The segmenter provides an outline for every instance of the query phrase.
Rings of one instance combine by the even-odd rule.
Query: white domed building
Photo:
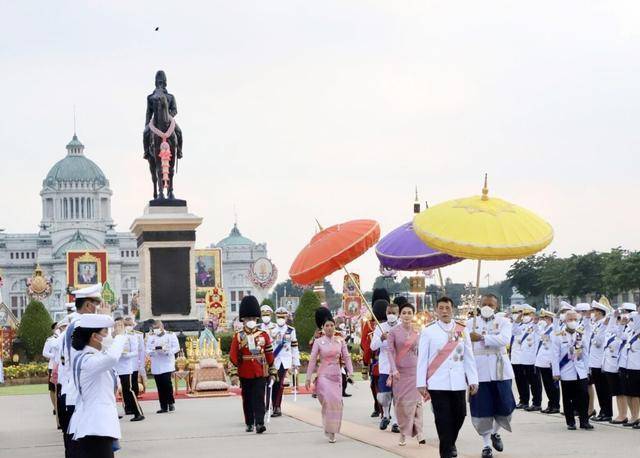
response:
[[[0,232],[0,274],[3,279],[1,298],[19,320],[28,302],[27,293],[27,282],[37,265],[41,266],[44,276],[52,278],[52,295],[43,302],[52,314],[65,308],[67,282],[66,251],[106,251],[108,262],[108,281],[120,304],[127,305],[138,288],[138,259],[136,239],[130,232],[115,232],[115,225],[111,217],[111,191],[108,180],[98,165],[85,156],[83,145],[75,135],[66,147],[67,155],[53,166],[44,179],[40,193],[42,201],[42,215],[39,233],[11,234]]]

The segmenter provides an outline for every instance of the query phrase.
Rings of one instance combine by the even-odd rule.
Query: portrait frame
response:
[[[108,268],[107,255],[106,251],[68,251],[66,255],[67,257],[67,284],[72,286],[74,290],[94,284],[98,283],[102,285],[107,281],[108,273]],[[83,271],[86,273],[87,268],[92,275],[88,278],[82,275]],[[90,282],[95,279],[95,282]]]
[[[203,290],[209,290],[215,288],[223,288],[222,269],[222,250],[219,248],[210,248],[208,249],[194,249],[194,276],[196,291]]]

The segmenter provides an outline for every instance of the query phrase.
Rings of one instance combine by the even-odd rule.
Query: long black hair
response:
[[[88,344],[93,333],[99,333],[105,328],[89,328],[75,327],[72,337],[72,347],[78,351],[82,351],[87,344]]]

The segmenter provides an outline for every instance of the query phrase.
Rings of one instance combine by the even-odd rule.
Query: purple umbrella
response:
[[[395,229],[379,241],[375,249],[376,254],[381,264],[384,268],[404,271],[418,271],[435,269],[453,264],[461,261],[462,258],[455,257],[438,251],[426,245],[415,233],[412,226],[412,221]]]

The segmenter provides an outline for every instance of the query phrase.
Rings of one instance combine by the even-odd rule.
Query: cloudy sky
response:
[[[77,111],[77,130],[89,157],[102,167],[114,191],[112,212],[121,232],[142,212],[152,188],[141,148],[146,95],[152,91],[155,70],[167,71],[170,92],[175,94],[186,145],[176,181],[177,196],[188,200],[191,211],[205,218],[196,242],[201,248],[226,236],[233,224],[235,207],[242,233],[256,241],[265,242],[283,280],[295,255],[313,234],[316,216],[324,225],[361,217],[379,220],[384,233],[409,220],[415,185],[430,204],[480,192],[483,172],[489,173],[491,193],[534,210],[553,225],[557,236],[549,250],[565,255],[620,246],[640,250],[638,123],[640,112],[640,5],[633,1],[362,1],[348,0],[306,1],[207,1],[200,2],[150,1],[120,2],[4,2],[0,19],[0,87],[2,91],[0,189],[3,198],[0,225],[9,232],[35,232],[40,218],[39,189],[48,169],[65,154],[64,147],[73,133],[73,105]],[[368,286],[377,272],[378,266],[373,250],[351,265]],[[455,281],[472,281],[476,267],[469,260],[446,270]],[[510,263],[485,263],[492,282],[502,278]]]

